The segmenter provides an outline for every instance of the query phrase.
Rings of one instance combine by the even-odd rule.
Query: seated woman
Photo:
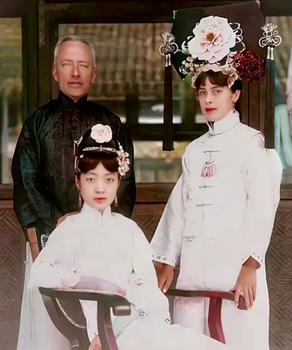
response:
[[[158,288],[156,276],[152,261],[150,247],[143,233],[135,222],[119,214],[111,212],[111,205],[115,200],[121,178],[128,170],[128,156],[113,136],[111,128],[107,125],[97,124],[85,133],[82,139],[77,142],[76,149],[76,183],[84,203],[80,213],[66,218],[51,234],[47,243],[32,266],[31,274],[30,287],[70,287],[75,288],[108,289],[112,290],[117,284],[116,292],[124,293],[132,306],[131,316],[118,316],[113,321],[113,326],[118,345],[120,350],[142,349],[153,350],[202,349],[206,350],[227,349],[225,345],[203,335],[197,335],[191,330],[185,329],[178,325],[171,325],[167,299]],[[97,332],[97,311],[96,303],[91,301],[81,301],[84,314],[86,318],[88,334],[91,344],[90,349],[100,349],[100,344]],[[105,280],[111,280],[104,287]]]

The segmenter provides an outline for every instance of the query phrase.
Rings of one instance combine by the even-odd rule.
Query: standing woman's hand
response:
[[[257,261],[250,257],[247,261],[243,264],[237,280],[236,284],[234,288],[235,292],[235,303],[238,308],[239,302],[239,297],[242,296],[245,300],[247,308],[251,308],[256,298],[257,279],[256,270],[260,266]]]
[[[170,265],[158,262],[154,262],[154,265],[155,267],[158,280],[158,285],[160,290],[164,293],[166,293],[169,288],[170,287],[174,277],[174,267]]]

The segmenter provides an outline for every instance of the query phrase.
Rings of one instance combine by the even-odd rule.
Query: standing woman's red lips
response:
[[[206,108],[205,111],[209,113],[210,112],[216,111],[218,109],[214,108]]]

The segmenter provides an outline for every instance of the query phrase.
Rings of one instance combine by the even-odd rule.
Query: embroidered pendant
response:
[[[211,161],[206,161],[201,171],[201,176],[204,177],[210,177],[215,176],[216,172],[216,169],[215,164],[213,160],[209,160]]]

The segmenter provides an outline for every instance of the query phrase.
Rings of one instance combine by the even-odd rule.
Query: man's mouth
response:
[[[68,85],[74,87],[78,87],[82,85],[82,83],[80,82],[69,82]]]

